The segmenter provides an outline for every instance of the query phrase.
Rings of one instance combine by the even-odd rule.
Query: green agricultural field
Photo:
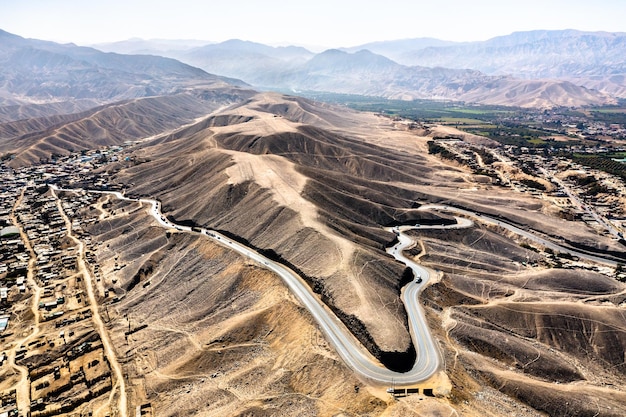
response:
[[[542,145],[546,143],[546,141],[540,138],[533,138],[528,140],[528,143],[535,145]]]
[[[502,144],[536,148],[554,147],[561,148],[581,143],[579,139],[574,137],[569,141],[560,141],[548,140],[554,137],[556,125],[544,130],[538,110],[502,106],[466,104],[454,101],[434,100],[420,100],[404,101],[357,95],[313,92],[298,92],[302,96],[321,101],[343,105],[358,110],[378,113],[394,117],[400,117],[424,123],[434,123],[452,126],[464,131],[492,139]],[[570,109],[562,109],[560,114],[570,117],[580,117],[609,123],[618,123],[623,117],[626,121],[626,105],[619,107],[603,107],[582,112]]]
[[[607,155],[601,155],[595,154],[593,155],[576,153],[569,156],[572,160],[588,167],[600,170],[620,177],[624,180],[626,180],[626,164],[615,161]]]
[[[481,106],[480,108],[476,108],[473,106],[471,107],[466,107],[455,109],[451,109],[452,112],[457,111],[463,114],[471,114],[483,116],[490,116],[494,114],[501,114],[499,115],[515,113],[513,109],[499,109],[493,106]]]
[[[591,110],[590,109],[590,113],[596,112],[601,113],[626,113],[626,108],[622,108],[611,107],[607,108],[595,108]]]
[[[626,124],[626,107],[606,107],[596,108],[590,109],[587,113],[589,118],[593,120],[598,122],[602,122],[610,124],[614,123],[621,124]]]
[[[357,110],[375,112],[412,119],[417,121],[434,122],[440,122],[444,119],[465,120],[474,123],[481,123],[493,121],[507,113],[513,114],[521,109],[511,107],[480,105],[467,105],[458,102],[438,100],[394,100],[365,96],[346,94],[311,92],[299,92],[299,95],[321,101],[345,105]]]
[[[457,124],[470,125],[474,127],[479,127],[485,126],[485,122],[479,119],[465,118],[444,117],[438,120],[443,124],[452,125]]]

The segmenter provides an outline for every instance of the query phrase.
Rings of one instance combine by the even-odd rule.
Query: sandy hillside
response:
[[[502,218],[546,236],[560,236],[598,250],[620,250],[617,243],[576,222],[553,218],[549,201],[494,185],[468,169],[427,154],[427,140],[388,118],[350,112],[304,100],[266,93],[208,116],[190,126],[142,144],[134,151],[135,163],[110,165],[115,181],[127,185],[128,195],[157,197],[163,204],[163,212],[177,222],[214,228],[275,256],[296,270],[374,355],[398,370],[411,365],[412,348],[398,288],[404,269],[383,251],[394,237],[381,226],[411,222],[439,224],[450,220],[450,216],[417,209],[424,203],[452,204]],[[418,232],[411,254],[440,274],[423,295],[429,323],[445,359],[445,369],[454,387],[450,398],[434,400],[443,414],[499,415],[497,409],[522,415],[595,415],[623,415],[624,394],[619,387],[623,377],[623,316],[624,288],[605,267],[556,258],[512,233],[479,223],[471,230]],[[115,330],[121,347],[124,328],[149,324],[128,338],[137,341],[136,351],[147,350],[143,336],[159,354],[129,358],[138,378],[146,372],[146,399],[169,398],[173,395],[206,392],[197,382],[179,389],[178,382],[199,374],[199,364],[211,371],[205,383],[217,390],[216,404],[229,404],[225,414],[237,415],[268,395],[275,399],[276,391],[242,389],[248,379],[230,379],[248,358],[254,363],[265,386],[301,393],[290,376],[287,390],[277,369],[290,370],[311,362],[310,348],[340,369],[318,386],[312,370],[302,381],[307,390],[319,386],[314,404],[321,411],[320,401],[340,404],[333,383],[352,378],[329,349],[290,329],[290,323],[312,323],[275,278],[214,246],[143,225],[130,228],[126,219],[113,217],[119,224],[91,231],[112,253],[103,248],[99,255],[127,297],[119,304]],[[357,404],[369,404],[359,411],[340,407],[331,413],[399,415],[422,400],[408,397],[390,409],[384,394],[359,388]],[[255,412],[270,406],[264,401]],[[222,370],[230,377],[219,380]],[[123,225],[127,233],[114,232]],[[355,391],[352,381],[345,389]],[[245,343],[237,334],[247,334]]]

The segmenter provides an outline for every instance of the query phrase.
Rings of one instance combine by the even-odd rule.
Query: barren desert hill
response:
[[[252,110],[246,118],[254,117],[247,122],[225,127],[212,127],[188,137],[172,139],[142,149],[137,155],[152,155],[153,160],[120,172],[117,177],[120,182],[137,184],[128,190],[132,193],[157,195],[164,203],[164,209],[177,220],[189,220],[237,235],[258,247],[273,250],[315,280],[319,280],[320,290],[329,298],[341,298],[346,306],[336,303],[347,314],[354,314],[370,322],[380,334],[399,333],[401,338],[389,337],[378,342],[387,350],[407,350],[409,338],[402,322],[404,314],[401,307],[392,301],[381,313],[393,325],[374,324],[376,320],[367,312],[375,308],[371,301],[381,296],[397,300],[399,279],[404,269],[387,258],[381,250],[385,242],[394,239],[370,221],[357,223],[353,216],[361,216],[344,209],[320,213],[315,203],[302,196],[309,187],[309,180],[289,158],[271,152],[254,154],[222,146],[213,131],[244,130],[230,134],[234,138],[241,138],[249,132],[263,132],[263,128],[255,125],[267,123],[276,127],[268,141],[289,141],[291,134],[295,135],[294,143],[304,139],[314,143],[313,137],[298,133],[298,124],[281,117]],[[386,208],[385,196],[382,192],[369,191],[360,196],[358,182],[351,191],[346,187],[332,192],[346,201],[341,203],[362,206],[369,213],[390,220],[409,215],[412,199],[404,196],[401,210]],[[328,145],[321,141],[310,150],[309,165],[316,158],[323,162],[324,156],[341,162],[346,158],[337,154],[345,145]],[[376,278],[371,287],[356,293],[351,277],[356,271],[363,280]],[[332,174],[327,166],[312,171],[324,182],[330,182]],[[284,150],[298,158],[302,150]],[[204,195],[199,196],[197,190],[198,184],[203,184]],[[358,247],[351,239],[361,240],[366,245]],[[347,234],[337,233],[333,229],[345,230]],[[249,143],[254,137],[244,139]]]
[[[79,113],[33,118],[0,124],[0,154],[15,156],[10,163],[13,166],[22,166],[48,159],[54,155],[65,155],[71,151],[90,150],[113,145],[121,145],[128,141],[138,140],[175,129],[221,107],[244,100],[248,96],[252,94],[250,90],[224,85],[225,86],[196,87],[183,90],[175,94],[134,99],[106,104]]]
[[[624,391],[615,388],[624,377],[622,353],[625,347],[623,306],[625,298],[624,285],[605,275],[573,267],[567,269],[551,267],[546,257],[516,245],[496,229],[477,225],[471,233],[455,235],[424,231],[415,234],[423,249],[420,261],[445,273],[443,279],[426,289],[423,294],[427,314],[432,314],[433,320],[445,329],[444,334],[450,344],[447,349],[449,370],[453,385],[453,397],[464,398],[469,381],[463,375],[469,375],[477,380],[550,415],[595,415],[616,416],[623,412]],[[502,255],[510,259],[508,263],[499,262]]]
[[[430,67],[469,68],[491,75],[509,75],[526,80],[555,79],[568,80],[575,84],[619,97],[624,97],[624,53],[626,45],[626,36],[623,32],[583,31],[567,29],[569,30],[540,30],[516,32],[482,41],[458,43],[437,41],[433,39],[410,39],[372,43],[350,48],[349,51],[367,49],[375,53],[383,55],[405,65],[421,65]]]
[[[139,70],[131,79],[150,86],[136,97],[135,85],[124,99],[87,96],[84,105],[66,107],[63,95],[49,112],[34,106],[0,110],[0,114],[39,115],[34,119],[17,119],[0,124],[0,154],[9,155],[17,168],[60,154],[132,142],[119,151],[122,156],[87,173],[89,162],[45,166],[71,191],[54,191],[41,178],[41,167],[14,172],[16,194],[33,196],[32,212],[44,205],[63,211],[65,228],[85,244],[75,253],[95,294],[90,312],[107,323],[100,332],[111,337],[121,372],[112,380],[108,405],[114,405],[124,379],[131,407],[145,403],[157,415],[236,415],[409,416],[454,415],[473,416],[625,416],[626,287],[615,261],[623,258],[623,244],[585,222],[557,216],[559,206],[548,195],[504,185],[466,164],[429,153],[429,141],[442,136],[458,137],[470,149],[490,142],[446,127],[410,129],[415,123],[275,93],[260,93],[228,84],[173,61],[127,61],[82,49],[74,52],[107,73],[128,65]],[[264,263],[231,250],[234,239],[295,271],[328,308],[379,362],[402,373],[425,356],[417,342],[414,347],[401,297],[403,285],[417,277],[385,250],[401,237],[385,226],[419,224],[407,234],[414,243],[403,253],[428,269],[429,278],[417,300],[440,353],[440,371],[419,386],[431,389],[405,398],[390,397],[384,388],[356,375],[334,350],[306,308]],[[160,200],[164,216],[178,225],[205,227],[223,233],[221,242],[195,230],[165,222],[146,201],[121,199],[112,194],[85,191],[103,182],[90,180],[92,174],[128,196]],[[61,68],[65,63],[78,64],[57,45],[29,57],[21,48],[7,53],[32,64]],[[23,330],[38,310],[38,293],[52,290],[35,285],[35,271],[28,283],[35,296],[18,294]],[[606,260],[579,258],[549,248],[528,234],[558,242],[561,248],[580,246]],[[546,84],[525,81],[512,93],[533,101]],[[360,54],[361,63],[337,50],[345,65],[337,74],[371,62],[369,53]],[[68,313],[46,323],[56,337]],[[24,171],[39,185],[22,188]],[[378,67],[396,68],[390,60],[375,58]],[[23,41],[0,32],[10,46]],[[28,374],[22,374],[20,386],[29,388]],[[95,407],[95,415],[105,415],[105,407]],[[13,374],[14,367],[3,367],[3,375]],[[18,342],[9,355],[17,356]],[[158,73],[161,62],[167,71]]]
[[[112,165],[117,183],[125,184],[128,196],[154,196],[163,202],[163,213],[176,221],[214,228],[271,254],[298,271],[371,352],[392,366],[410,363],[412,355],[404,310],[398,300],[399,284],[405,270],[382,250],[394,237],[381,226],[395,222],[447,222],[450,216],[417,209],[426,202],[444,202],[511,219],[546,234],[558,233],[574,240],[595,239],[598,246],[616,244],[573,222],[553,218],[538,199],[489,185],[461,166],[445,163],[427,152],[428,137],[420,137],[389,119],[276,94],[261,93],[228,108],[220,110],[187,127],[139,145],[134,152],[141,164]],[[412,234],[418,243],[410,252],[422,263],[443,274],[423,292],[425,310],[432,331],[443,348],[446,370],[453,386],[449,406],[468,415],[497,415],[503,409],[525,409],[526,415],[558,415],[567,401],[571,415],[621,415],[625,393],[617,387],[624,373],[619,354],[626,348],[623,333],[624,285],[588,266],[559,267],[544,253],[524,247],[518,235],[478,223],[468,230],[424,230]],[[130,290],[127,309],[143,308],[143,291],[161,294],[158,286],[143,287],[151,275],[162,277],[160,255],[138,258],[132,267],[116,275],[120,288],[129,288],[136,271],[147,271]],[[134,227],[126,226],[126,238],[103,225],[100,234],[123,252],[142,253],[122,248],[138,245]],[[156,376],[189,373],[192,365],[162,362],[168,372]],[[230,362],[211,353],[209,361],[193,356],[203,367],[215,362],[226,368]],[[192,299],[210,289],[184,285]],[[238,331],[215,343],[228,347]],[[260,321],[268,326],[277,325],[273,313]],[[157,389],[167,391],[178,385],[171,380]]]
[[[325,300],[348,316],[353,316],[361,322],[377,347],[384,351],[405,351],[409,348],[403,309],[397,302],[402,266],[391,260],[382,250],[394,237],[381,226],[418,220],[423,223],[448,221],[442,215],[417,209],[421,203],[449,200],[452,191],[459,197],[459,188],[473,187],[470,173],[460,168],[446,165],[426,152],[426,139],[396,128],[390,120],[275,94],[262,93],[241,104],[221,111],[185,129],[147,142],[135,151],[138,158],[150,161],[120,170],[115,177],[119,183],[132,185],[126,191],[135,196],[152,195],[163,201],[163,208],[173,219],[222,230],[259,248],[272,251],[302,272]],[[527,217],[530,209],[535,227],[555,227],[554,220],[540,212],[538,203],[520,199],[515,208],[510,206],[511,196],[503,190],[490,189],[487,194],[473,192],[467,203],[474,207],[479,201],[495,210],[500,206],[518,218]],[[591,231],[575,230],[577,236],[591,236]],[[315,126],[308,124],[305,120],[316,120]],[[198,194],[198,184],[202,184],[202,194]]]
[[[120,300],[108,306],[106,314],[110,333],[129,379],[128,396],[130,404],[150,404],[154,413],[167,416],[184,414],[198,416],[224,415],[295,416],[309,415],[324,416],[408,416],[429,415],[434,411],[448,413],[453,410],[446,399],[429,397],[412,398],[408,403],[393,401],[383,389],[363,383],[338,357],[308,313],[277,277],[260,266],[201,236],[159,227],[142,204],[92,195],[93,205],[83,207],[77,218],[97,216],[99,220],[88,227],[85,232],[97,243],[96,255],[104,277],[97,285],[98,294],[109,293],[102,300]],[[77,196],[72,193],[63,193],[64,202],[75,200]]]
[[[420,156],[404,157],[400,151],[393,152],[362,140],[361,135],[371,137],[373,141],[386,140],[384,129],[373,128],[366,121],[388,124],[375,118],[338,109],[318,108],[312,102],[271,94],[259,94],[247,104],[224,110],[216,117],[240,121],[227,127],[203,121],[198,123],[212,126],[200,131],[190,126],[188,137],[183,131],[154,140],[137,151],[138,158],[151,158],[150,162],[121,170],[116,176],[117,182],[134,185],[127,192],[137,195],[154,195],[163,201],[164,210],[175,219],[223,230],[248,241],[254,246],[275,252],[302,271],[323,296],[347,315],[353,315],[362,321],[378,346],[385,351],[405,351],[409,346],[409,338],[403,322],[404,312],[398,301],[398,285],[404,268],[389,258],[383,251],[384,246],[393,240],[393,235],[382,230],[381,225],[418,219],[433,220],[441,216],[416,211],[415,201],[428,197],[396,186],[388,181],[415,182],[430,175]],[[324,118],[327,128],[315,128],[300,121]],[[343,122],[348,134],[339,134]],[[282,110],[281,115],[262,109]],[[202,184],[203,193],[198,195],[198,184]],[[409,141],[402,146],[416,146]]]
[[[620,341],[619,309],[593,302],[590,298],[623,296],[624,286],[599,274],[543,269],[539,272],[511,266],[489,278],[488,271],[438,259],[438,245],[450,245],[445,236],[416,235],[426,245],[427,255],[421,261],[445,271],[444,280],[429,287],[424,294],[426,314],[446,356],[446,370],[455,387],[450,398],[411,397],[391,401],[359,380],[338,359],[306,312],[273,274],[219,246],[192,235],[159,227],[141,204],[124,202],[107,195],[92,207],[85,207],[84,216],[98,216],[100,220],[87,228],[97,245],[97,257],[106,278],[97,286],[100,294],[106,289],[121,300],[107,309],[111,333],[132,382],[128,391],[132,403],[148,402],[161,415],[176,415],[182,410],[193,415],[337,415],[444,415],[455,412],[470,416],[496,416],[505,411],[525,416],[568,415],[620,416],[623,412],[624,393],[615,384],[622,378],[621,371],[603,363],[610,358],[604,355],[605,340]],[[494,232],[477,226],[468,238],[484,237],[468,256],[475,260],[492,258],[505,239]],[[613,353],[623,351],[619,344],[610,344]],[[588,290],[580,290],[582,278],[590,285]],[[526,249],[517,246],[517,255],[525,257]],[[76,196],[69,193],[64,198],[71,202]],[[587,344],[569,343],[572,337]],[[454,290],[466,298],[452,297]],[[549,302],[556,296],[562,297],[560,302]]]
[[[407,65],[400,63],[367,48],[373,45],[347,50],[331,49],[315,54],[299,48],[275,48],[260,44],[235,40],[179,52],[162,51],[163,56],[170,56],[215,74],[241,79],[260,89],[279,89],[285,91],[315,91],[354,94],[405,100],[441,98],[452,100],[490,104],[529,107],[544,107],[597,105],[616,102],[610,92],[603,93],[572,82],[568,79],[552,79],[547,76],[529,79],[513,76],[506,72],[490,73],[474,66],[442,65],[430,65],[427,59]],[[391,49],[411,48],[411,42],[404,43],[400,41]],[[436,55],[439,49],[445,49],[444,45],[425,49]],[[539,57],[547,62],[552,55]]]
[[[97,286],[111,316],[110,330],[124,368],[133,374],[131,392],[140,401],[151,401],[160,413],[175,415],[168,403],[195,415],[279,414],[300,415],[307,409],[318,415],[430,415],[428,405],[444,414],[492,415],[523,410],[526,416],[557,415],[571,395],[570,415],[623,415],[624,391],[619,387],[625,373],[619,353],[626,349],[622,322],[626,288],[601,265],[556,259],[537,244],[475,216],[470,228],[445,230],[423,228],[410,234],[416,243],[407,253],[432,271],[432,280],[420,297],[431,332],[441,349],[444,370],[452,385],[450,397],[437,399],[409,398],[396,402],[383,401],[387,394],[357,379],[337,358],[302,305],[261,265],[244,259],[194,234],[160,227],[148,213],[148,205],[93,194],[93,206],[85,207],[84,216],[97,218],[85,228],[104,278]],[[127,196],[158,198],[164,214],[175,222],[212,228],[247,244],[297,271],[324,303],[380,361],[397,370],[408,369],[418,353],[411,344],[399,288],[408,278],[405,267],[384,251],[396,236],[383,227],[394,224],[454,224],[453,216],[427,207],[428,202],[461,207],[527,227],[542,235],[558,235],[572,241],[592,242],[596,249],[614,248],[617,243],[578,223],[553,217],[547,200],[494,185],[465,166],[428,154],[428,143],[439,131],[410,130],[402,121],[274,93],[247,93],[241,90],[231,101],[219,99],[231,89],[209,90],[138,100],[105,107],[90,116],[90,123],[106,123],[133,109],[137,121],[155,111],[161,117],[176,110],[176,104],[204,103],[193,116],[169,121],[175,128],[157,125],[153,131],[138,131],[149,138],[123,150],[130,157],[101,167]],[[82,135],[82,118],[63,126],[61,118],[54,119],[65,133]],[[66,194],[68,204],[83,199],[85,195]],[[41,121],[34,123],[31,131],[37,135]]]
[[[585,88],[564,80],[540,79],[526,80],[507,75],[487,75],[470,67],[453,69],[442,66],[405,66],[366,50],[362,50],[351,54],[336,50],[330,50],[317,55],[304,64],[303,68],[289,72],[280,77],[283,87],[301,90],[328,91],[351,94],[363,94],[394,99],[402,99],[407,100],[433,97],[484,104],[517,106],[533,108],[540,107],[549,108],[561,106],[585,106],[616,102],[610,95]]]
[[[616,100],[611,98],[609,94],[602,93],[591,88],[582,87],[566,80],[531,80],[515,79],[511,77],[505,77],[493,81],[481,87],[466,92],[461,98],[466,102],[476,102],[497,105],[507,105],[514,104],[521,107],[534,108],[575,107],[581,107],[608,104],[615,104]]]
[[[68,115],[80,113],[100,106],[101,102],[94,99],[79,99],[55,100],[54,102],[32,103],[26,102],[22,100],[16,100],[12,94],[9,98],[0,98],[0,122],[5,123],[16,122],[32,119],[45,119],[48,117],[62,117]]]

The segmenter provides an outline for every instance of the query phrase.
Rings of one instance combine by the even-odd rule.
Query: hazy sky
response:
[[[294,0],[64,0],[0,0],[0,29],[25,37],[83,44],[124,40],[132,37],[220,41],[235,38],[271,44],[282,44],[286,43],[332,47],[353,46],[377,40],[389,40],[420,37],[430,37],[458,41],[482,40],[516,31],[539,29],[578,29],[583,30],[626,31],[626,0],[384,0],[380,1],[358,0],[317,0],[309,2]]]

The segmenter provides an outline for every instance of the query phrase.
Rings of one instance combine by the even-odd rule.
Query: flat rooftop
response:
[[[0,316],[0,333],[4,331],[7,328],[9,320],[9,316]],[[1,414],[0,416],[1,417]]]

